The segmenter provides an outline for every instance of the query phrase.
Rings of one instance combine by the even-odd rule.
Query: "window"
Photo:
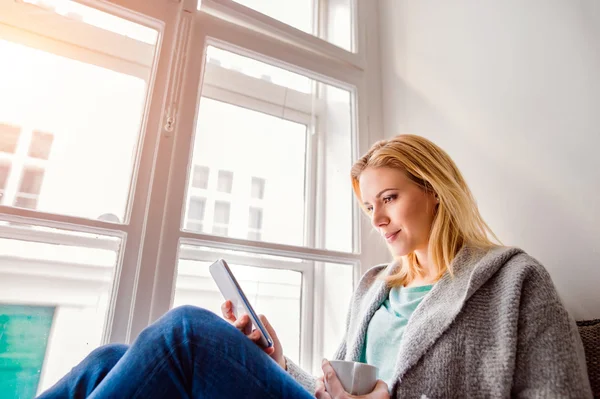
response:
[[[2,124],[0,124],[0,152],[10,153],[14,153],[16,150],[20,134],[20,128],[13,126]]]
[[[264,199],[265,179],[254,177],[252,177],[251,188],[251,197],[254,199]]]
[[[189,211],[187,223],[187,228],[194,231],[201,232],[203,231],[203,226],[206,204],[206,199],[201,197],[190,197]]]
[[[218,183],[217,190],[221,192],[227,193],[231,193],[232,191],[233,179],[233,173],[228,171],[224,171],[220,170],[218,173]]]
[[[47,160],[49,156],[54,136],[49,133],[34,131],[29,149],[28,155],[31,157],[36,158]]]
[[[209,169],[208,167],[198,165],[194,165],[192,184],[194,188],[206,189],[208,187]]]
[[[378,94],[377,67],[367,55],[361,37],[378,48],[371,19],[376,13],[375,1],[353,0],[303,1],[275,2],[246,0],[161,1],[101,0],[29,0],[0,2],[0,273],[0,303],[9,306],[51,309],[37,331],[48,328],[47,342],[29,341],[26,349],[37,362],[38,380],[28,384],[34,396],[53,384],[98,345],[111,342],[133,342],[141,331],[173,306],[190,303],[218,311],[221,299],[206,269],[219,256],[229,261],[257,309],[270,316],[289,356],[308,371],[318,372],[322,356],[330,356],[342,333],[347,303],[361,266],[375,263],[368,232],[363,226],[347,180],[352,160],[380,135]]]
[[[216,201],[214,211],[213,234],[219,235],[226,236],[229,230],[230,208],[230,203],[222,201]]]

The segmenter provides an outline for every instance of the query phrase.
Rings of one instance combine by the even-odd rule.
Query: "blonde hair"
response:
[[[359,185],[359,177],[366,168],[377,168],[382,167],[398,169],[404,171],[410,180],[427,192],[434,192],[440,200],[432,224],[429,240],[430,260],[437,269],[436,281],[447,271],[453,275],[451,263],[461,248],[466,244],[477,247],[492,247],[498,245],[488,238],[488,233],[499,243],[498,239],[480,215],[475,200],[462,175],[456,165],[445,151],[427,139],[414,135],[399,135],[391,139],[376,142],[367,153],[354,164],[351,171],[352,184],[355,195],[365,212]],[[403,257],[400,270],[386,278],[390,286],[401,286],[409,283],[418,277],[424,277],[425,270],[418,263],[415,253],[412,252]]]

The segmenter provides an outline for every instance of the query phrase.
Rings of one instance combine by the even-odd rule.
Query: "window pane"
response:
[[[16,151],[20,133],[20,127],[12,126],[0,123],[0,152],[13,153]]]
[[[265,185],[273,188],[265,192],[265,210],[263,214],[265,230],[262,238],[278,242],[301,245],[303,241],[304,211],[304,191],[306,126],[240,107],[206,98],[202,98],[200,108],[192,163],[210,165],[211,169],[230,170],[237,183],[231,185],[231,203],[217,200],[214,209],[214,217],[207,216],[216,223],[229,224],[231,214],[232,222],[228,230],[229,237],[247,238],[247,218],[251,197],[251,176],[264,176]],[[219,198],[219,189],[207,190],[208,200]],[[217,150],[226,147],[230,148],[225,152]]]
[[[290,0],[284,1],[262,0],[233,0],[239,3],[256,10],[273,18],[281,21],[305,32],[312,33],[313,29],[313,6],[314,0]]]
[[[314,6],[323,3],[318,14],[322,15],[324,29],[319,36],[323,39],[337,46],[349,51],[354,51],[353,38],[354,34],[353,21],[355,0],[329,0],[323,1],[305,0],[235,0],[234,1],[309,34],[317,35],[319,23],[313,18],[317,14]],[[202,2],[198,1],[200,8]]]
[[[217,190],[221,192],[230,193],[232,192],[233,178],[233,173],[232,173],[228,171],[221,171],[221,169],[218,173],[218,177]]]
[[[281,86],[307,93],[311,93],[311,79],[275,66],[269,65],[259,61],[211,46],[207,47],[207,58],[210,66],[214,67],[218,70],[221,68],[237,72]]]
[[[213,201],[224,200],[230,203],[231,222],[227,224],[228,236],[245,239],[249,238],[248,209],[253,206],[262,209],[260,234],[255,236],[263,241],[349,252],[353,251],[354,206],[349,178],[354,144],[354,106],[353,89],[336,87],[302,76],[314,90],[313,94],[289,87],[283,87],[268,79],[223,68],[218,65],[206,65],[195,131],[191,164],[208,166],[211,170],[221,171],[202,194],[207,196],[207,221],[219,223],[212,215]],[[273,67],[262,60],[252,59],[252,63],[259,69]],[[235,60],[241,56],[219,48],[217,52]],[[192,187],[188,187],[188,197],[197,194]],[[208,224],[204,231],[216,231]],[[215,48],[209,46],[209,54]],[[312,231],[305,230],[309,225]]]
[[[34,158],[38,158],[47,160],[49,156],[52,144],[54,138],[52,134],[36,131],[34,131],[30,146],[28,155]]]
[[[269,260],[249,260],[245,262],[239,262],[227,261],[230,267],[252,306],[256,312],[265,314],[276,331],[288,357],[295,361],[299,361],[302,274],[297,271],[265,268],[257,266],[261,262],[265,265]],[[207,268],[219,257],[206,251],[199,251],[191,246],[183,245],[180,250],[173,307],[188,304],[204,307],[221,316],[220,307],[224,301]],[[279,264],[294,263],[290,259],[278,260]]]
[[[349,265],[334,263],[318,263],[316,264],[317,270],[317,276],[323,284],[323,296],[321,304],[315,304],[318,308],[322,309],[323,313],[316,317],[323,319],[323,344],[321,356],[314,359],[320,359],[323,357],[330,358],[334,354],[342,340],[344,332],[346,315],[353,290],[353,268]]]
[[[208,187],[209,169],[208,167],[198,165],[194,165],[192,185],[195,188],[205,189]]]
[[[265,180],[261,178],[252,177],[251,193],[251,197],[257,199],[264,199]]]
[[[63,245],[18,239],[0,238],[0,303],[3,307],[8,306],[22,307],[18,313],[25,318],[32,317],[30,325],[25,330],[30,338],[20,341],[18,347],[12,347],[10,355],[19,356],[16,351],[27,350],[31,355],[31,360],[43,365],[34,369],[38,378],[37,393],[50,387],[101,343],[120,247],[120,239],[94,234],[77,233],[54,229],[46,229],[30,226],[0,223],[4,233],[21,237],[35,236],[37,241],[47,235],[49,241],[65,243]],[[53,315],[32,310],[31,306],[53,308]],[[43,330],[47,335],[47,342],[35,336]],[[24,382],[35,391],[34,380],[28,380]],[[43,361],[35,360],[38,355],[42,357]]]
[[[21,137],[15,155],[19,165],[33,158],[36,162],[48,159],[44,164],[44,183],[37,202],[37,208],[45,212],[65,214],[95,219],[104,214],[115,214],[120,221],[127,219],[125,215],[144,112],[148,83],[152,74],[158,32],[127,20],[69,1],[52,2],[40,1],[39,5],[56,12],[42,11],[33,6],[24,4],[14,7],[18,12],[31,14],[32,19],[43,19],[46,26],[53,26],[52,31],[41,31],[34,22],[25,23],[26,18],[14,18],[15,29],[26,29],[29,36],[6,35],[6,29],[0,33],[0,123],[21,128]],[[12,204],[17,202],[16,189],[7,203]],[[22,170],[13,170],[17,182],[22,174]],[[0,142],[8,141],[4,133]]]

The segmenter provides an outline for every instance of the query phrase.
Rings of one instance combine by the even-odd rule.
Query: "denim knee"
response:
[[[128,346],[123,344],[108,344],[98,348],[94,350],[89,354],[85,360],[92,363],[96,365],[101,365],[106,367],[111,368],[118,362],[128,349]]]
[[[206,309],[190,305],[184,305],[175,308],[166,313],[161,319],[162,322],[173,325],[188,324],[206,326],[207,324],[225,322],[221,318],[214,313]]]

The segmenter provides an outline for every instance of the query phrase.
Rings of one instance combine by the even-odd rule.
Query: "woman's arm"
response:
[[[376,279],[377,275],[384,269],[386,265],[378,265],[367,271],[361,278],[351,298],[347,313],[343,339],[332,359],[344,360],[346,353],[348,332],[350,328],[350,324],[352,317],[355,308],[359,308],[363,296]],[[291,376],[310,392],[315,393],[317,378],[304,370],[293,362],[289,358],[285,357],[286,363],[286,369]]]
[[[575,323],[562,304],[548,273],[544,270],[536,269],[523,282],[519,319],[516,362],[512,396],[528,398],[562,397],[577,398],[591,398],[592,394],[587,373],[583,346]]]

